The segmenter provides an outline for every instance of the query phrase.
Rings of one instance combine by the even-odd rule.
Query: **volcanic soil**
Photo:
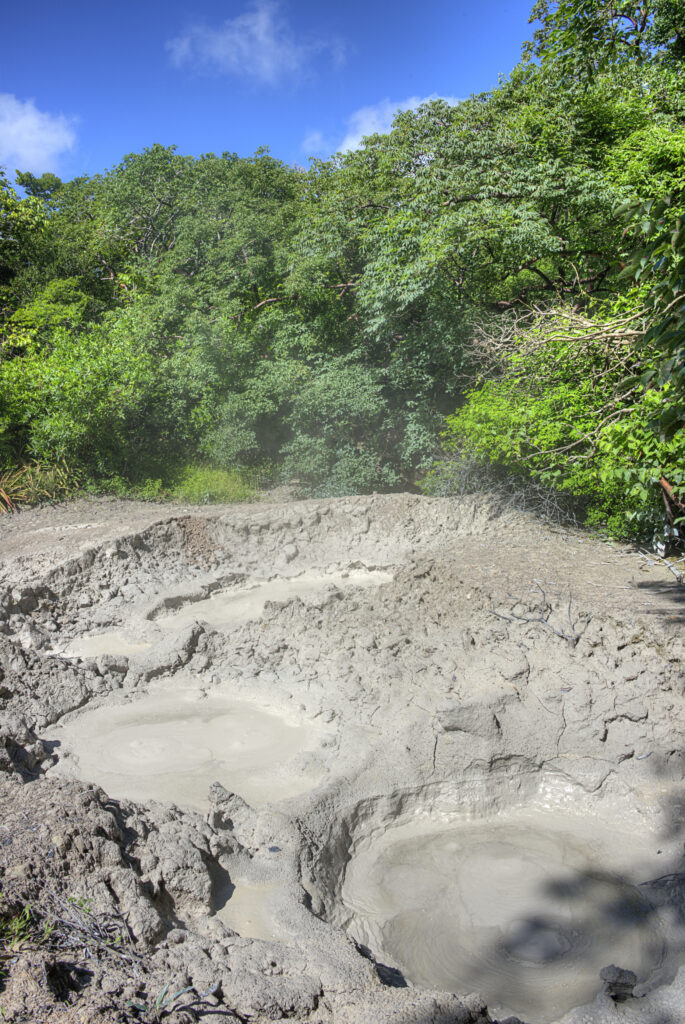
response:
[[[0,518],[0,1019],[10,1022],[296,1021],[305,1024],[474,1024],[518,1019],[533,1024],[678,1024],[685,1019],[685,768],[684,585],[657,557],[499,508],[489,499],[377,495],[341,499],[196,508],[109,500],[81,500]]]

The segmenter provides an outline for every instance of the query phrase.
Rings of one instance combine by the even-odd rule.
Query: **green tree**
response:
[[[637,64],[657,59],[680,62],[685,56],[685,0],[537,0],[533,7],[530,22],[540,22],[524,52],[528,56],[537,56],[545,62],[554,62],[570,75],[586,84],[598,72],[626,61]]]
[[[17,171],[15,177],[16,184],[23,188],[29,196],[32,196],[42,200],[50,200],[53,196],[62,186],[62,180],[54,174],[49,172],[44,172],[39,178],[30,172],[23,172]]]

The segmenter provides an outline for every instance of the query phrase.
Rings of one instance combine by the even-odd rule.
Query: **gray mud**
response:
[[[651,1024],[680,1021],[685,1000],[685,964],[683,587],[636,553],[496,510],[484,501],[395,496],[195,510],[117,502],[88,502],[2,519],[0,576],[0,886],[7,897],[49,907],[78,907],[114,941],[82,942],[72,967],[60,950],[15,961],[0,994],[5,1020],[126,1021],[130,1003],[184,990],[168,1020],[296,1020],[304,1024],[467,1024],[515,1015],[530,1024]],[[617,1003],[599,975],[610,963],[636,974],[634,994]]]
[[[640,994],[677,971],[684,932],[655,915],[642,881],[660,873],[660,837],[643,821],[628,822],[619,804],[599,808],[581,793],[561,792],[552,800],[542,778],[542,790],[520,805],[514,793],[509,806],[495,813],[410,815],[373,838],[358,842],[347,867],[341,891],[344,921],[356,939],[401,965],[406,977],[416,984],[451,991],[472,987],[476,979],[492,1013],[504,1016],[516,1012],[533,1024],[541,1024],[593,999],[597,991],[597,964],[621,963],[637,973]]]
[[[209,787],[216,781],[256,806],[298,795],[316,786],[325,772],[322,756],[306,758],[302,755],[320,749],[329,732],[318,722],[297,720],[292,708],[281,714],[234,698],[229,687],[213,686],[209,693],[182,676],[154,684],[146,693],[122,703],[115,698],[67,717],[44,733],[44,740],[57,746],[60,758],[48,774],[94,781],[115,798],[165,801],[200,810],[207,810]]]

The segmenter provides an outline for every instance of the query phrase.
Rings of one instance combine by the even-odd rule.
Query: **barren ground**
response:
[[[666,569],[636,551],[495,509],[485,501],[395,495],[199,509],[109,500],[81,501],[0,518],[0,887],[5,909],[32,903],[35,918],[52,926],[0,959],[1,1019],[14,1022],[294,1020],[306,1024],[472,1024],[516,1016],[533,1024],[678,1023],[685,1020],[685,909],[682,854],[685,828],[683,637],[685,590]],[[637,973],[635,994],[617,1003],[598,972],[611,963]]]

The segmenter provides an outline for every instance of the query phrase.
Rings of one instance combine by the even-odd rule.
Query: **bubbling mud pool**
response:
[[[217,629],[239,624],[260,617],[268,601],[284,601],[315,596],[330,587],[345,588],[350,587],[365,588],[377,586],[392,581],[392,574],[378,570],[353,568],[343,571],[323,574],[316,572],[304,573],[290,578],[284,577],[254,583],[250,586],[233,591],[220,591],[203,600],[188,603],[179,609],[156,617],[155,622],[163,628],[177,629],[198,619],[205,621]]]
[[[298,598],[304,600],[316,597],[332,589],[356,588],[361,589],[376,587],[390,582],[393,578],[391,573],[377,569],[352,567],[344,570],[328,572],[314,571],[301,573],[291,577],[278,577],[268,580],[254,580],[245,586],[216,590],[206,597],[162,599],[158,606],[142,618],[135,615],[122,627],[104,632],[83,635],[74,639],[61,650],[58,644],[54,651],[70,657],[86,658],[109,654],[117,654],[129,657],[147,650],[166,635],[197,621],[205,622],[218,631],[226,631],[261,617],[268,602],[285,602]]]
[[[116,799],[159,800],[205,811],[210,784],[217,781],[255,806],[299,795],[316,786],[326,772],[315,752],[329,734],[323,725],[296,719],[291,712],[281,709],[268,709],[240,700],[220,687],[207,694],[189,682],[175,681],[172,687],[168,681],[135,700],[85,710],[47,731],[46,739],[59,742],[60,759],[50,773],[95,782]]]
[[[339,921],[380,960],[390,960],[413,984],[446,991],[479,990],[494,1015],[518,1014],[531,1024],[547,1024],[573,1008],[593,1000],[601,989],[600,969],[612,963],[633,971],[644,991],[673,974],[682,948],[682,934],[675,936],[651,899],[648,880],[659,874],[662,866],[657,835],[648,831],[636,832],[623,823],[563,807],[524,805],[483,817],[421,814],[372,833],[355,844],[341,887]]]

